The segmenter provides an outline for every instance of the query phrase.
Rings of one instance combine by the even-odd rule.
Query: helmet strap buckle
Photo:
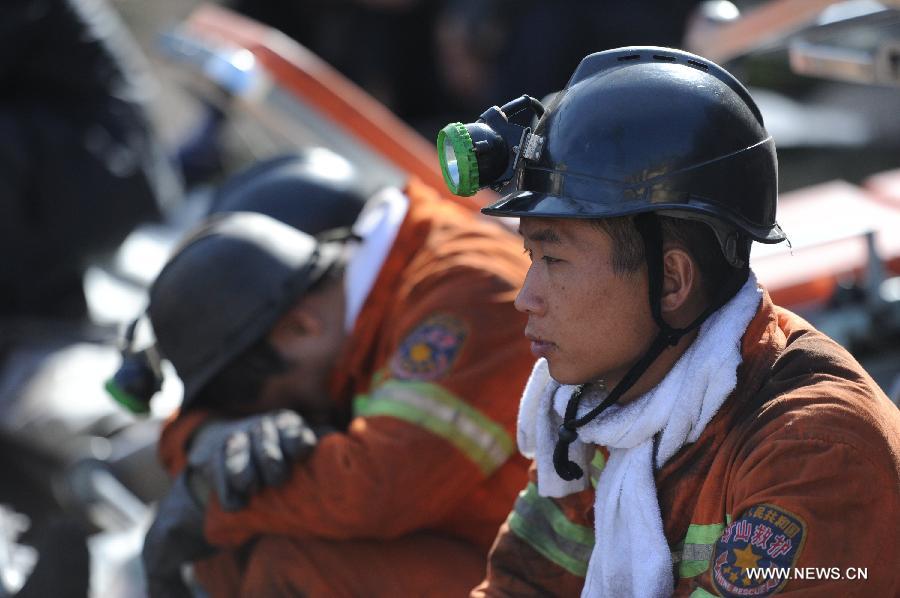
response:
[[[518,144],[512,147],[512,151],[515,155],[511,168],[511,172],[516,172],[522,158],[528,158],[527,151],[527,147],[532,136],[530,127],[525,127],[522,131]],[[499,181],[492,186],[493,189],[498,190],[504,186],[508,180],[503,181]]]
[[[740,254],[739,250],[742,234],[738,231],[731,231],[726,237],[722,246],[723,252],[728,262],[736,268],[743,268],[747,262]]]

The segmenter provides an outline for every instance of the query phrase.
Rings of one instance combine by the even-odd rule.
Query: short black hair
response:
[[[727,261],[714,231],[709,225],[701,221],[657,214],[663,241],[675,244],[683,248],[695,261],[701,276],[701,290],[708,301],[712,301],[717,289],[733,280],[736,269]],[[612,266],[615,273],[621,275],[635,272],[645,264],[645,248],[643,240],[635,225],[633,216],[623,216],[610,218],[592,220],[595,226],[609,235],[613,242]]]

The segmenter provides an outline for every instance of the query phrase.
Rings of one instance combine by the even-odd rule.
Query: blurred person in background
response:
[[[213,219],[181,245],[153,285],[148,310],[160,353],[172,362],[186,386],[181,412],[165,427],[160,442],[160,458],[178,481],[162,503],[145,543],[144,560],[151,596],[175,596],[184,591],[181,566],[194,560],[197,579],[212,596],[363,596],[463,595],[482,578],[489,545],[526,477],[525,460],[514,454],[515,400],[532,360],[521,334],[523,319],[512,307],[514,291],[524,272],[524,259],[513,234],[412,181],[404,191],[388,187],[364,201],[355,200],[342,182],[308,169],[302,158],[272,158],[232,178],[217,195]],[[316,242],[299,230],[315,233],[330,230]]]
[[[148,91],[147,69],[138,50],[116,14],[101,0],[14,0],[4,3],[0,29],[0,242],[7,258],[0,272],[0,316],[82,318],[87,314],[81,278],[87,258],[116,247],[136,223],[159,216],[165,205],[178,199],[179,188],[150,124],[144,105]]]

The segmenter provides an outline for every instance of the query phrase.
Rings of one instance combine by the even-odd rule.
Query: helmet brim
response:
[[[777,223],[770,227],[760,227],[748,222],[738,222],[732,217],[726,217],[721,209],[711,203],[691,198],[683,202],[624,203],[618,198],[613,198],[608,202],[586,201],[549,193],[541,193],[525,190],[520,190],[509,193],[496,202],[480,210],[486,215],[498,217],[522,217],[584,219],[599,219],[626,216],[649,212],[658,212],[672,217],[704,221],[713,226],[720,226],[723,222],[746,233],[755,241],[768,244],[774,244],[786,240],[786,236]]]

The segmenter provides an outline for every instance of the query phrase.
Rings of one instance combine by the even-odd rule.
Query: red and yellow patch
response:
[[[436,380],[448,372],[457,358],[467,336],[466,326],[460,318],[447,314],[435,314],[422,321],[403,341],[391,361],[391,370],[394,377],[399,379]]]
[[[712,584],[724,596],[768,596],[778,591],[787,582],[787,577],[776,572],[793,567],[801,551],[806,533],[806,525],[800,517],[773,505],[762,504],[750,508],[726,528],[715,547],[710,572]]]

